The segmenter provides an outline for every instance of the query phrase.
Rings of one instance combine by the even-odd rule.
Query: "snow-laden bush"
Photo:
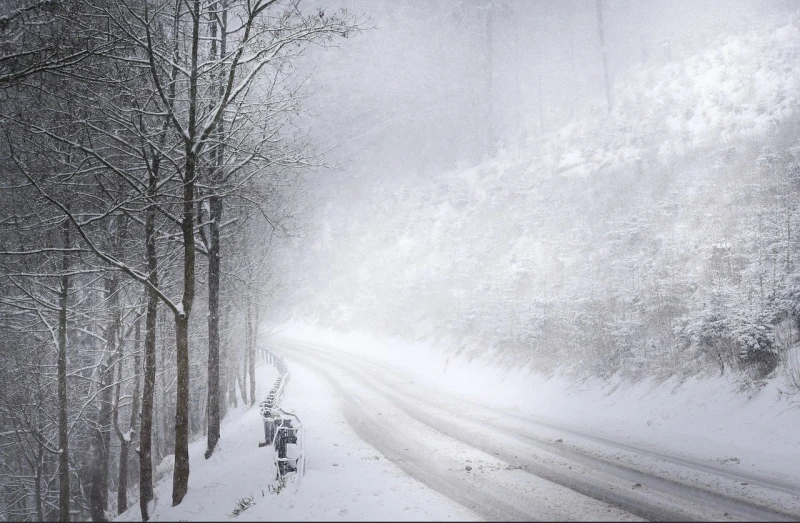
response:
[[[775,345],[774,325],[768,315],[762,310],[752,310],[740,311],[732,323],[731,335],[739,348],[738,356],[742,367],[755,380],[763,379],[771,373],[778,366],[779,358]]]
[[[243,512],[254,505],[253,497],[244,497],[239,499],[235,502],[235,506],[230,516],[233,517],[237,517]]]
[[[800,331],[800,274],[797,274],[788,279],[785,294],[784,296],[786,308],[791,319],[794,323],[798,331]]]

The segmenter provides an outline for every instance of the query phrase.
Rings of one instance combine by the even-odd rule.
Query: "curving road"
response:
[[[290,360],[307,367],[326,379],[340,399],[347,419],[359,436],[414,478],[489,520],[734,520],[800,521],[800,485],[769,477],[745,473],[550,425],[508,410],[495,409],[426,388],[390,366],[305,343],[274,339],[272,345]]]

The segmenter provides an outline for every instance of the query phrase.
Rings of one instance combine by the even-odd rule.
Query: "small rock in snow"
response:
[[[635,483],[632,488],[640,488],[643,486],[639,483]]]
[[[466,471],[471,471],[472,469],[472,467],[468,465],[465,468]]]
[[[555,442],[556,443],[563,443],[563,439],[559,438],[560,439],[556,439]]]

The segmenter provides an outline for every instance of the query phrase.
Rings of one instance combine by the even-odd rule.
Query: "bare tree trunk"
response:
[[[249,405],[247,390],[247,381],[248,355],[247,344],[250,342],[246,340],[245,345],[243,352],[243,360],[241,369],[241,374],[237,373],[239,388],[243,404],[245,405]],[[250,335],[246,330],[246,337]]]
[[[602,0],[596,0],[596,6],[598,26],[598,32],[600,40],[603,67],[604,73],[605,87],[607,102],[607,109],[610,114],[612,108],[612,101],[611,88],[607,56],[607,50],[604,35],[604,27],[602,15]]]
[[[120,444],[117,499],[117,513],[120,514],[127,509],[128,467],[129,452],[131,441],[132,429],[125,435],[117,428]],[[134,397],[134,408],[131,415],[135,418],[136,404],[136,395],[139,395],[136,389]],[[119,396],[117,394],[117,405]]]
[[[256,336],[254,331],[250,338],[249,356],[248,360],[249,364],[248,368],[249,372],[250,400],[251,407],[256,401],[256,388],[255,371],[256,349]],[[258,327],[254,324],[254,330]]]
[[[227,346],[224,351],[221,351],[221,377],[220,375],[221,389],[220,414],[221,420],[226,415],[229,404],[228,401],[233,401],[235,406],[236,401],[235,394],[231,394],[231,373],[230,369],[231,347]],[[225,306],[221,322],[220,332],[228,332],[229,319],[229,308]]]
[[[109,423],[111,415],[110,398],[111,387],[108,380],[109,365],[103,364],[101,374],[106,376],[101,379],[101,385],[104,389],[100,396],[101,405],[95,437],[95,442],[93,446],[95,450],[94,465],[91,488],[89,498],[92,521],[107,521],[105,514],[108,499],[108,479],[110,440]]]
[[[230,397],[234,408],[238,408],[237,386],[238,376],[238,367],[237,363],[239,350],[234,344],[229,343],[226,351],[227,355],[227,369],[226,371]]]
[[[184,251],[183,276],[184,289],[183,298],[175,315],[176,333],[176,351],[177,369],[175,432],[175,461],[173,475],[173,506],[180,504],[188,489],[189,467],[189,456],[188,451],[189,433],[189,319],[194,298],[195,285],[194,192],[196,164],[197,159],[190,140],[185,148],[186,162],[183,185],[183,213],[181,225]],[[190,93],[190,100],[197,101],[197,37],[196,32],[193,41],[193,66]],[[190,104],[190,130],[195,128],[196,103]],[[199,0],[195,0],[195,25],[199,24]]]
[[[220,438],[220,344],[219,311],[220,271],[220,222],[222,218],[222,200],[215,195],[210,197],[210,242],[208,254],[208,290],[209,294],[208,305],[208,332],[209,340],[208,363],[208,426],[206,459],[211,456]]]
[[[136,432],[136,426],[139,407],[139,379],[138,375],[140,363],[139,351],[140,347],[140,318],[135,319],[134,370],[135,382],[128,434],[123,433],[119,424],[119,404],[123,374],[123,344],[121,338],[118,343],[117,360],[118,367],[113,420],[116,433],[120,443],[117,498],[117,513],[120,514],[127,509],[128,463],[133,434]]]
[[[259,325],[258,322],[257,299],[253,301],[252,296],[247,304],[250,311],[250,320],[248,323],[250,330],[248,349],[249,358],[248,360],[249,364],[248,367],[250,383],[250,406],[256,403],[256,385],[255,374],[256,356],[257,334]]]
[[[188,490],[189,466],[189,455],[188,451],[189,437],[189,319],[194,297],[195,275],[194,212],[194,182],[196,159],[190,145],[186,146],[187,163],[184,175],[183,212],[182,228],[184,249],[184,264],[183,271],[184,289],[183,298],[175,315],[176,337],[176,358],[177,362],[175,433],[175,445],[174,450],[175,460],[173,474],[173,506],[179,505]],[[199,0],[195,0],[196,13],[199,13]],[[196,79],[192,90],[196,92]],[[197,52],[195,40],[193,53]],[[200,16],[195,16],[196,23]],[[196,94],[191,99],[196,99]]]
[[[174,439],[175,435],[174,418],[174,405],[171,401],[172,397],[175,397],[175,393],[168,390],[173,384],[168,382],[168,377],[171,381],[172,376],[167,373],[168,362],[167,358],[169,354],[166,342],[159,343],[160,355],[160,361],[163,368],[159,376],[160,382],[156,389],[154,432],[157,436],[156,448],[154,454],[154,462],[160,462],[167,455],[174,451]],[[170,415],[170,407],[172,410],[172,415]]]
[[[188,489],[188,481],[190,472],[188,447],[189,441],[189,320],[195,294],[195,250],[194,219],[195,179],[199,148],[194,147],[197,143],[198,79],[198,54],[201,11],[200,0],[193,0],[193,21],[189,86],[188,126],[189,136],[185,143],[185,169],[183,175],[183,209],[181,225],[184,251],[183,268],[183,297],[175,314],[176,332],[177,381],[175,427],[175,460],[173,474],[173,506],[180,504]]]
[[[236,390],[236,385],[237,381],[236,376],[237,373],[235,367],[228,370],[229,374],[228,380],[229,386],[229,392],[231,396],[231,400],[234,408],[238,408],[238,396]]]
[[[175,461],[173,473],[173,506],[180,504],[188,489],[189,466],[188,443],[189,430],[188,423],[189,388],[188,377],[189,357],[189,329],[187,315],[176,315],[175,321],[176,325],[177,375],[176,396],[175,433]]]
[[[105,513],[108,502],[108,489],[110,450],[110,431],[114,412],[112,408],[112,388],[111,379],[113,368],[108,361],[122,348],[116,346],[119,327],[119,309],[116,276],[106,277],[106,303],[108,307],[109,318],[105,330],[106,346],[104,350],[100,373],[100,408],[95,439],[94,469],[90,497],[90,510],[93,521],[107,521]]]
[[[58,343],[58,360],[57,364],[59,444],[59,519],[63,522],[70,522],[70,495],[69,472],[68,435],[67,402],[66,368],[67,330],[67,311],[69,287],[69,275],[70,263],[69,254],[65,251],[62,257],[62,275],[59,302]],[[64,248],[70,248],[70,232],[69,221],[65,219],[63,226]]]
[[[37,517],[37,521],[44,521],[44,515],[42,495],[42,481],[43,455],[44,447],[40,438],[38,446],[36,457],[35,486],[35,501]]]
[[[220,273],[220,227],[223,211],[223,200],[217,195],[218,184],[221,180],[224,157],[223,143],[224,139],[224,126],[221,122],[218,134],[220,140],[217,146],[212,152],[212,171],[209,203],[210,211],[210,227],[208,255],[208,347],[208,399],[207,418],[208,422],[206,460],[212,455],[220,437],[220,340],[219,311]],[[217,58],[217,20],[215,16],[211,24],[211,50],[212,60]],[[220,20],[222,26],[220,33],[220,56],[226,56],[225,22]],[[224,85],[220,77],[220,97],[224,91]],[[226,7],[223,3],[221,16],[226,17]],[[212,10],[216,11],[216,4],[212,4]]]
[[[248,396],[248,391],[253,389],[252,384],[248,389],[247,384],[247,379],[250,374],[250,348],[252,344],[251,340],[253,333],[252,325],[253,319],[251,315],[250,298],[250,292],[248,288],[245,305],[244,318],[244,330],[245,334],[244,339],[244,364],[242,367],[242,397],[246,405],[252,405],[254,400],[252,396]]]
[[[128,470],[128,461],[129,457],[130,441],[123,441],[121,443],[119,458],[119,472],[118,481],[117,504],[117,513],[120,514],[126,510],[127,506]]]
[[[139,459],[140,465],[140,476],[139,480],[140,494],[140,509],[143,522],[149,520],[148,504],[153,498],[152,453],[152,434],[156,365],[156,339],[157,313],[159,298],[156,290],[158,283],[158,261],[156,247],[155,217],[156,210],[153,200],[157,186],[158,158],[155,158],[149,174],[148,187],[148,195],[151,201],[147,211],[145,226],[146,244],[146,254],[148,267],[147,306],[145,325],[144,354],[144,378],[142,398],[141,426]]]
[[[494,13],[492,8],[485,9],[486,19],[486,94],[487,110],[486,133],[486,152],[489,157],[493,154],[495,145],[494,114],[493,89],[493,31]]]

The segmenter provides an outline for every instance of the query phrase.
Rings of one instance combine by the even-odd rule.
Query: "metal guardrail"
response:
[[[298,482],[305,470],[304,439],[304,432],[302,424],[297,416],[278,407],[289,377],[288,367],[282,357],[267,350],[267,361],[275,365],[280,374],[265,399],[259,403],[260,411],[264,423],[265,439],[264,443],[259,443],[259,447],[269,446],[273,447],[273,455],[277,470],[276,479],[283,484],[287,475],[291,473],[297,473]]]
[[[305,469],[304,442],[304,432],[302,424],[296,415],[279,409],[281,417],[276,427],[274,450],[274,459],[277,465],[276,479],[283,482],[286,475],[295,471],[299,480],[304,474]]]
[[[263,417],[271,410],[277,407],[283,394],[285,385],[289,377],[289,371],[282,357],[266,350],[268,362],[276,366],[279,372],[279,376],[276,380],[273,386],[269,392],[266,399],[259,403],[261,413]]]

